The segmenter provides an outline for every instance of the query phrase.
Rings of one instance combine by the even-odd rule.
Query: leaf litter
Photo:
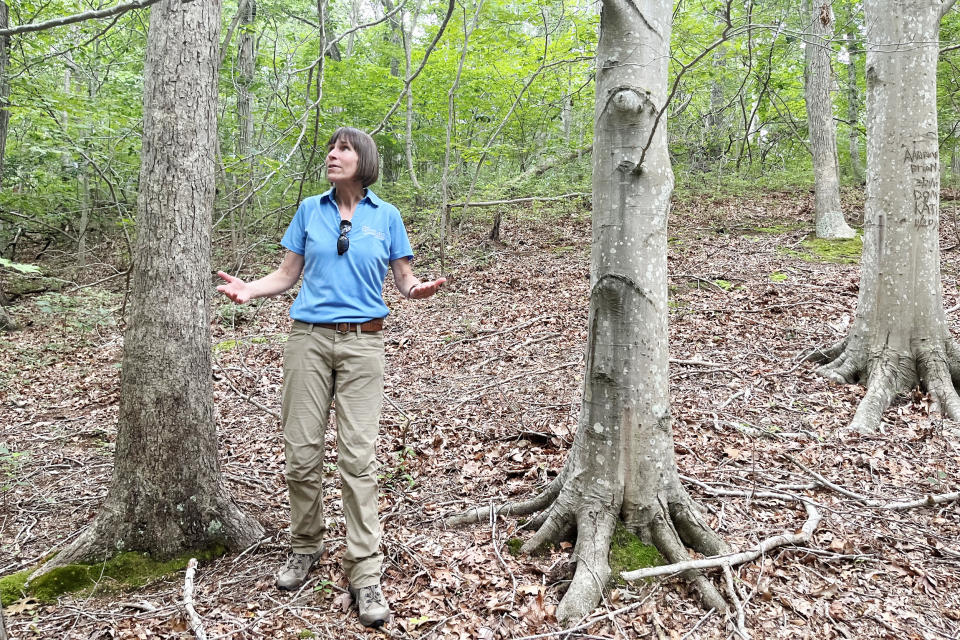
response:
[[[590,231],[588,214],[575,209],[553,216],[521,208],[508,211],[498,244],[486,240],[483,221],[470,220],[450,251],[449,287],[432,301],[406,301],[388,284],[387,373],[379,452],[385,563],[383,586],[395,615],[384,631],[366,630],[355,621],[339,562],[344,537],[332,424],[327,433],[325,505],[329,526],[327,552],[300,593],[284,594],[273,588],[273,573],[285,557],[288,539],[281,431],[277,420],[289,297],[250,305],[243,314],[216,313],[213,326],[215,395],[222,471],[235,500],[268,528],[267,538],[254,548],[199,567],[193,599],[210,638],[381,637],[495,639],[560,633],[554,611],[566,585],[569,544],[534,557],[511,555],[508,541],[529,536],[518,519],[506,518],[462,529],[446,529],[441,519],[464,509],[529,498],[560,471],[575,432],[582,386],[588,296]],[[768,536],[799,530],[805,515],[798,505],[748,495],[775,487],[814,499],[825,516],[809,548],[785,548],[733,570],[734,585],[744,609],[746,630],[755,638],[957,638],[960,634],[960,506],[955,502],[903,511],[877,509],[813,482],[801,466],[852,492],[886,502],[957,490],[960,485],[960,428],[932,411],[923,393],[906,394],[886,412],[883,434],[840,437],[863,393],[861,386],[829,384],[801,356],[842,336],[856,308],[858,266],[818,261],[803,253],[810,214],[809,195],[775,193],[748,199],[708,199],[679,202],[671,213],[669,252],[671,387],[677,460],[681,473],[711,487],[745,490],[747,498],[715,497],[688,483],[713,527],[736,549],[750,548]],[[0,469],[0,574],[23,571],[75,537],[96,513],[110,483],[122,347],[119,331],[98,325],[95,333],[37,309],[29,299],[10,311],[28,327],[0,343]],[[65,595],[54,605],[24,599],[5,610],[12,638],[190,638],[178,573],[131,593]],[[593,638],[728,638],[733,630],[723,616],[703,612],[691,589],[679,578],[617,586],[578,633]],[[947,309],[958,304],[955,230],[946,215],[942,223],[944,301]],[[437,276],[438,261],[425,239],[415,266],[421,276]],[[861,195],[847,194],[847,210],[863,209]],[[951,333],[960,333],[956,314],[951,314]]]

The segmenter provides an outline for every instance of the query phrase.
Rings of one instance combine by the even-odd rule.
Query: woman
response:
[[[219,271],[226,283],[216,288],[236,303],[280,294],[293,286],[303,273],[303,284],[289,312],[294,322],[285,350],[281,419],[284,431],[286,474],[291,510],[291,554],[275,581],[279,589],[294,590],[304,583],[311,568],[323,551],[322,485],[325,431],[332,399],[336,401],[338,462],[347,535],[343,565],[363,625],[380,627],[391,614],[380,587],[381,564],[375,449],[383,392],[384,345],[381,330],[388,311],[381,294],[388,263],[399,291],[408,299],[430,298],[445,282],[445,278],[423,283],[411,272],[411,246],[398,210],[367,189],[379,176],[379,159],[376,144],[369,135],[352,127],[337,128],[327,144],[326,175],[333,186],[328,192],[304,199],[281,241],[288,251],[276,272],[249,283]]]

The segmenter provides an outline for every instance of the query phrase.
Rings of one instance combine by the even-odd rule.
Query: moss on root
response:
[[[201,561],[209,561],[224,554],[226,550],[222,547],[214,547],[205,551],[200,551],[162,562],[153,559],[146,554],[130,552],[122,553],[102,563],[89,565],[75,564],[58,567],[28,582],[32,569],[0,578],[0,595],[3,605],[7,606],[24,597],[31,597],[42,602],[55,602],[58,596],[67,593],[81,592],[86,594],[123,591],[142,587],[186,568],[189,558],[196,558]]]
[[[609,555],[609,562],[611,570],[611,578],[614,584],[623,584],[624,582],[620,577],[621,572],[663,565],[666,561],[655,547],[645,544],[619,522],[612,536]]]

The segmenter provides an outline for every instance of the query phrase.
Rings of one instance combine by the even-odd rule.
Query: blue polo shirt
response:
[[[338,256],[337,245],[341,217],[334,195],[334,188],[303,200],[281,241],[284,248],[304,256],[303,283],[289,313],[293,319],[311,323],[360,322],[387,316],[389,311],[382,297],[384,279],[390,262],[403,257],[413,258],[413,252],[402,220],[397,208],[379,198],[369,189],[358,204],[351,220],[352,228],[348,235],[350,243],[346,253]]]

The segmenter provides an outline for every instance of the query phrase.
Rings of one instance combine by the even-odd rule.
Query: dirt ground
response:
[[[484,224],[467,225],[452,252],[449,289],[431,301],[406,301],[388,285],[387,380],[380,443],[385,562],[384,589],[395,615],[383,632],[364,629],[350,610],[339,562],[344,537],[331,427],[325,506],[330,526],[327,554],[303,589],[288,595],[273,588],[273,573],[284,560],[288,539],[281,437],[277,417],[289,298],[267,301],[238,313],[216,300],[213,329],[220,452],[224,477],[237,501],[266,526],[269,536],[252,549],[200,566],[196,578],[195,605],[210,638],[566,638],[552,614],[566,584],[553,569],[565,561],[569,546],[535,557],[510,555],[507,540],[529,536],[514,518],[449,531],[441,518],[476,505],[499,504],[531,496],[561,468],[577,424],[584,362],[590,227],[582,202],[557,213],[528,208],[506,211],[500,244],[486,242]],[[808,517],[800,502],[758,497],[768,489],[809,497],[823,517],[808,547],[784,547],[731,571],[746,630],[752,638],[960,638],[960,503],[899,510],[870,505],[850,493],[882,503],[956,491],[960,485],[960,426],[929,412],[928,398],[918,392],[901,397],[886,414],[884,431],[875,435],[838,435],[853,415],[863,388],[828,383],[801,356],[844,335],[855,308],[859,273],[856,264],[823,261],[805,249],[811,194],[776,193],[749,199],[697,199],[675,206],[670,231],[671,390],[678,466],[714,528],[736,549],[748,549],[769,536],[798,531]],[[0,338],[0,445],[0,559],[0,575],[25,570],[78,534],[100,506],[111,475],[122,344],[116,325],[122,302],[116,279],[94,287],[22,300],[10,310],[26,329]],[[54,605],[24,599],[5,609],[11,638],[188,638],[181,572],[132,592],[63,597]],[[577,633],[585,638],[731,638],[732,620],[704,610],[681,577],[618,586]],[[957,288],[960,241],[954,202],[944,201],[941,235],[944,295],[955,337],[960,337]],[[430,240],[422,239],[416,269],[422,275],[439,275]],[[848,211],[862,211],[862,200],[847,196]],[[270,268],[270,256],[243,276]],[[716,489],[734,490],[742,496],[716,496]],[[722,588],[724,575],[709,574]]]

